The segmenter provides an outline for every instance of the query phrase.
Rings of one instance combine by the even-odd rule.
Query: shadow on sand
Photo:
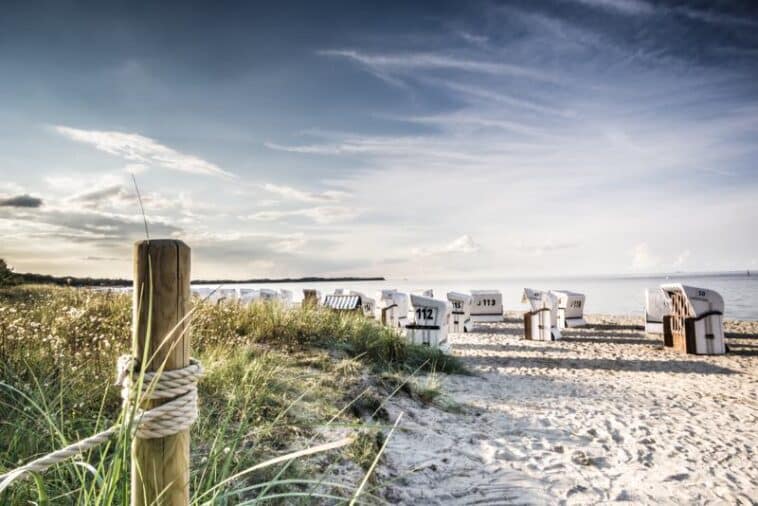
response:
[[[500,357],[491,357],[477,356],[475,357],[460,357],[467,366],[505,367],[514,368],[579,369],[620,371],[625,372],[646,372],[700,374],[737,374],[734,370],[704,361],[690,360],[657,360],[581,358],[523,357],[518,356]]]
[[[464,351],[475,350],[509,352],[515,351],[520,352],[553,352],[564,353],[570,351],[569,349],[552,346],[543,346],[536,344],[532,346],[526,345],[507,343],[498,344],[480,343],[454,343],[453,346],[454,350],[459,351]]]
[[[588,324],[580,328],[584,329],[597,330],[627,330],[644,331],[645,327],[642,325],[635,325],[613,324],[601,324]]]
[[[614,333],[605,333],[601,334],[591,334],[569,335],[564,334],[561,341],[569,342],[584,343],[607,344],[623,344],[646,345],[657,345],[662,344],[662,339],[653,339],[642,337],[632,337],[628,334]]]
[[[747,356],[758,356],[758,334],[745,334],[741,333],[727,332],[725,335],[727,339],[728,355]]]
[[[747,333],[729,332],[725,332],[725,337],[729,339],[735,339],[754,340],[758,343],[758,334],[754,333]]]
[[[510,336],[523,337],[524,332],[522,327],[494,327],[482,326],[481,324],[477,324],[471,333],[474,334],[480,334],[499,335]]]

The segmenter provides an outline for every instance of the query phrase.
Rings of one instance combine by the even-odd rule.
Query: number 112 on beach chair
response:
[[[418,295],[410,294],[411,308],[410,314],[411,322],[405,325],[406,337],[412,344],[423,345],[438,348],[444,352],[449,352],[450,344],[448,340],[448,302]]]

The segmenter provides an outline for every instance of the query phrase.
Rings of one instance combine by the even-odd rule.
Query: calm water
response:
[[[406,292],[431,288],[439,299],[447,292],[451,290],[467,292],[473,289],[497,289],[503,293],[503,303],[506,310],[520,310],[526,307],[520,303],[523,287],[542,289],[566,289],[586,294],[586,313],[597,313],[642,315],[644,310],[644,289],[666,283],[676,282],[716,290],[724,297],[726,318],[758,321],[758,275],[717,275],[656,277],[554,278],[535,278],[529,279],[440,281],[428,280],[391,280],[372,282],[279,283],[275,284],[247,284],[234,286],[281,288],[292,290],[296,301],[302,299],[302,288],[317,288],[324,294],[333,292],[337,288],[354,289],[374,298],[376,291],[382,288],[393,288]]]

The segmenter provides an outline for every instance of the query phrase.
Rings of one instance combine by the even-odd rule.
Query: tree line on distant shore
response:
[[[101,278],[62,276],[55,276],[43,274],[27,273],[15,273],[12,268],[8,266],[4,260],[0,258],[0,287],[22,284],[50,284],[63,286],[86,287],[96,286],[103,287],[125,287],[132,286],[132,280],[117,278]],[[235,280],[194,280],[191,284],[223,284],[246,283],[276,283],[299,282],[324,282],[328,281],[335,282],[362,281],[384,281],[385,277],[304,277],[300,278],[291,278],[271,279],[267,278],[257,279]]]

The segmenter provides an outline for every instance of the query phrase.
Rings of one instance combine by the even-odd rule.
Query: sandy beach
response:
[[[553,343],[522,340],[522,321],[517,313],[509,313],[503,323],[479,324],[473,333],[452,335],[453,351],[474,374],[470,376],[441,376],[443,395],[454,408],[422,407],[413,399],[398,397],[388,406],[392,420],[404,411],[401,429],[391,438],[379,475],[388,482],[387,499],[398,504],[592,504],[609,502],[687,504],[754,504],[758,493],[758,426],[758,322],[725,322],[730,353],[724,356],[683,355],[663,348],[660,337],[644,335],[640,318],[590,315],[587,328],[564,330],[564,339]]]

